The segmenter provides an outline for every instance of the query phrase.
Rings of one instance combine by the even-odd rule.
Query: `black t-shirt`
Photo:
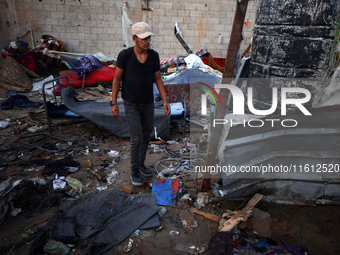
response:
[[[133,47],[127,49],[120,52],[117,59],[117,67],[118,67],[124,70],[122,80],[122,95],[123,99],[131,102],[141,104],[150,103],[154,101],[153,94],[154,73],[160,70],[160,65],[159,56],[157,52],[151,49],[148,49],[148,57],[144,64],[140,63],[135,54]]]

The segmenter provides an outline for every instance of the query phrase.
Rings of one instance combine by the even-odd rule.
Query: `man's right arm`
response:
[[[118,67],[116,67],[116,71],[115,76],[113,80],[112,87],[112,100],[113,102],[117,102],[118,90],[119,92],[120,85],[124,70]],[[118,118],[119,113],[119,109],[118,104],[113,104],[112,107],[111,112],[112,110],[112,115],[116,118]]]

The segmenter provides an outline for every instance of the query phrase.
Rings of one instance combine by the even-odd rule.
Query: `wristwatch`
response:
[[[110,105],[113,106],[113,105],[117,105],[117,101],[110,101]]]

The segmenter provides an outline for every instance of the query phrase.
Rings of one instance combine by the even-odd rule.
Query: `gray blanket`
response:
[[[118,102],[119,108],[119,115],[118,120],[112,116],[110,102],[83,101],[78,101],[76,98],[78,95],[77,91],[72,87],[68,87],[61,90],[61,94],[63,102],[68,109],[73,112],[76,113],[103,128],[118,136],[123,137],[129,137],[129,131],[123,102]],[[164,140],[168,140],[170,136],[170,115],[165,115],[164,113],[165,111],[162,102],[155,103],[154,126],[156,130],[158,136]],[[153,132],[151,138],[155,140],[155,132]]]

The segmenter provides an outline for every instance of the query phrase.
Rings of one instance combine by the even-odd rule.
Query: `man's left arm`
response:
[[[163,103],[165,110],[165,114],[168,115],[170,114],[171,110],[170,106],[167,101],[165,90],[164,84],[161,76],[160,71],[158,71],[154,73],[155,77],[155,82],[156,84],[161,97],[164,103]]]

